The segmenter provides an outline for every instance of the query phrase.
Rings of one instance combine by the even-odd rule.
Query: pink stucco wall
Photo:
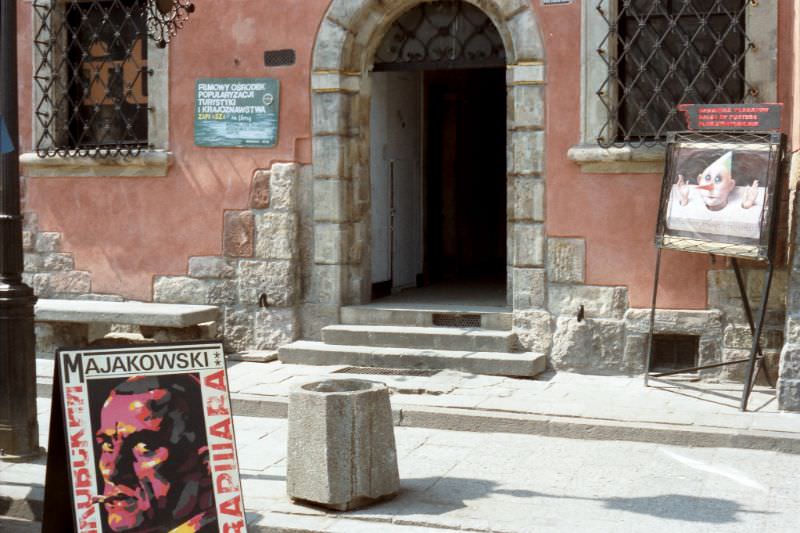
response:
[[[253,169],[269,167],[273,161],[310,161],[310,122],[309,73],[314,36],[330,0],[227,0],[223,2],[198,0],[196,13],[170,46],[170,149],[176,157],[166,178],[57,178],[28,180],[25,209],[39,213],[41,230],[63,232],[63,249],[75,254],[76,268],[92,272],[93,292],[112,293],[138,299],[150,299],[153,276],[185,273],[189,256],[220,254],[223,210],[245,208]],[[580,141],[580,1],[564,6],[544,6],[532,0],[545,41],[547,77],[547,230],[549,235],[586,238],[586,283],[629,286],[630,305],[643,308],[649,305],[655,255],[653,241],[660,182],[660,175],[583,174],[566,156],[568,148]],[[274,77],[281,81],[280,140],[275,149],[208,149],[193,146],[194,83],[198,77]],[[667,252],[664,257],[659,307],[704,308],[706,303],[706,270],[711,266],[706,256]],[[30,0],[20,3],[21,127],[23,140],[31,146]],[[791,34],[793,11],[790,2],[780,2],[778,98],[791,106]],[[262,56],[265,49],[295,48],[298,62],[294,67],[264,68]]]
[[[656,256],[654,238],[660,190],[661,175],[647,174],[583,174],[578,165],[566,158],[567,149],[580,141],[580,31],[581,11],[580,2],[558,7],[541,7],[539,2],[533,2],[538,14],[545,41],[547,68],[547,231],[550,236],[581,237],[586,238],[586,284],[628,286],[630,305],[634,307],[650,307]],[[713,266],[706,255],[665,251],[663,255],[658,300],[659,308],[705,309],[707,296],[706,269],[721,267],[720,262]],[[781,2],[779,9],[779,66],[778,75],[779,101],[786,102],[785,118],[791,117],[791,32],[792,8],[789,2]]]
[[[151,299],[153,275],[185,274],[189,256],[220,255],[223,210],[245,208],[254,168],[269,168],[274,161],[310,161],[309,75],[313,38],[329,0],[272,0],[268,3],[258,0],[227,0],[223,3],[200,0],[190,21],[170,46],[170,148],[175,158],[167,178],[41,178],[28,180],[25,209],[39,214],[41,230],[63,232],[63,250],[74,253],[77,269],[91,271],[93,292],[118,294],[135,299]],[[281,101],[279,145],[272,149],[215,149],[194,147],[193,135],[194,87],[198,77],[273,77],[281,81]],[[27,125],[22,137],[30,144],[30,2],[23,2],[20,11],[20,77],[27,85],[21,105],[21,123]],[[295,48],[298,62],[293,67],[266,68],[262,60],[265,49]]]

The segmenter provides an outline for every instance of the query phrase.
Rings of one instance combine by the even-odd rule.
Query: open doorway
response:
[[[442,299],[460,299],[465,292],[479,304],[483,294],[492,304],[505,302],[506,265],[506,84],[504,67],[378,72],[373,73],[371,124],[372,232],[372,269],[373,299],[413,288],[426,288],[428,294],[440,294]]]
[[[425,206],[424,285],[444,283],[497,285],[505,288],[506,278],[506,101],[505,68],[428,71],[424,73],[425,99],[425,149],[424,174]]]

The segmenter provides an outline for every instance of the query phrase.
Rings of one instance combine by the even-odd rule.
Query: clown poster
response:
[[[246,527],[222,344],[209,342],[110,349],[61,350],[56,357],[57,390],[61,407],[75,532],[181,531],[190,532],[244,532]]]
[[[745,138],[728,135],[692,133],[672,139],[668,146],[668,159],[663,184],[657,243],[664,247],[734,256],[757,258],[766,257],[770,242],[770,232],[774,209],[774,194],[781,144],[772,142],[772,135],[745,134]]]

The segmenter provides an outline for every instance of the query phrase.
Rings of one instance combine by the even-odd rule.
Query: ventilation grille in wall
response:
[[[296,54],[294,49],[284,49],[280,50],[270,50],[264,52],[264,62],[266,67],[289,66],[294,65],[296,61]]]
[[[698,366],[699,336],[683,335],[677,335],[657,334],[653,336],[653,349],[650,368],[650,371],[661,372],[665,372],[687,368],[692,368]]]
[[[478,314],[451,314],[453,313],[441,314],[436,313],[432,315],[432,322],[434,326],[446,327],[469,328],[477,328],[481,327],[481,316]]]

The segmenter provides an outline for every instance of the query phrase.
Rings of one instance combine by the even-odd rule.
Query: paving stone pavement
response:
[[[547,373],[536,379],[521,379],[443,371],[429,377],[401,375],[364,375],[340,373],[342,366],[285,365],[277,361],[269,363],[233,363],[228,367],[234,403],[240,414],[259,416],[285,416],[287,394],[293,384],[320,378],[360,378],[382,381],[390,387],[397,425],[476,431],[502,431],[596,439],[619,439],[699,446],[727,446],[800,452],[800,413],[778,412],[774,389],[759,386],[752,392],[747,413],[739,410],[742,384],[696,382],[685,378],[676,380],[650,379],[650,387],[645,387],[641,377],[584,375],[571,373]]]
[[[512,532],[555,531],[671,532],[682,528],[694,532],[797,531],[798,477],[800,473],[800,455],[769,451],[722,448],[698,448],[620,441],[593,441],[501,433],[460,432],[419,428],[395,429],[402,490],[396,498],[362,510],[343,513],[328,512],[292,502],[285,493],[287,422],[283,419],[236,416],[235,423],[242,480],[251,531],[280,532],[384,532],[461,531]],[[9,497],[16,493],[40,498],[44,475],[44,460],[23,464],[0,463],[0,496]],[[20,533],[37,530],[37,524],[0,520],[0,530]]]
[[[789,443],[800,441],[800,415],[777,412],[773,391],[761,388],[752,396],[750,413],[738,411],[740,385],[659,382],[645,389],[640,378],[554,374],[530,380],[442,372],[430,377],[392,376],[359,376],[386,382],[393,389],[392,406],[412,418],[424,413],[439,421],[453,419],[453,413],[477,413],[489,420],[499,416],[508,431],[489,431],[478,422],[468,431],[452,431],[435,427],[395,427],[402,492],[394,499],[357,512],[331,513],[292,503],[285,495],[286,420],[277,408],[271,417],[235,416],[235,420],[245,500],[253,532],[368,532],[475,531],[508,532],[547,531],[718,531],[797,531],[800,463],[799,447],[788,453],[760,446],[745,446],[753,435],[780,435]],[[229,379],[234,398],[259,400],[238,404],[269,410],[269,405],[285,406],[285,397],[292,383],[326,377],[342,368],[241,362],[229,365]],[[17,464],[0,462],[0,516],[0,531],[25,533],[38,530],[36,523],[15,521],[11,517],[37,518],[43,494],[44,460]],[[574,426],[591,428],[612,424],[602,439],[560,438],[532,431],[518,431],[514,424],[528,422],[530,417],[571,421]],[[635,438],[674,427],[712,429],[736,437],[721,448],[708,440]],[[46,443],[50,399],[38,398],[40,442]],[[617,430],[625,440],[612,438]],[[337,373],[333,377],[359,377]]]

